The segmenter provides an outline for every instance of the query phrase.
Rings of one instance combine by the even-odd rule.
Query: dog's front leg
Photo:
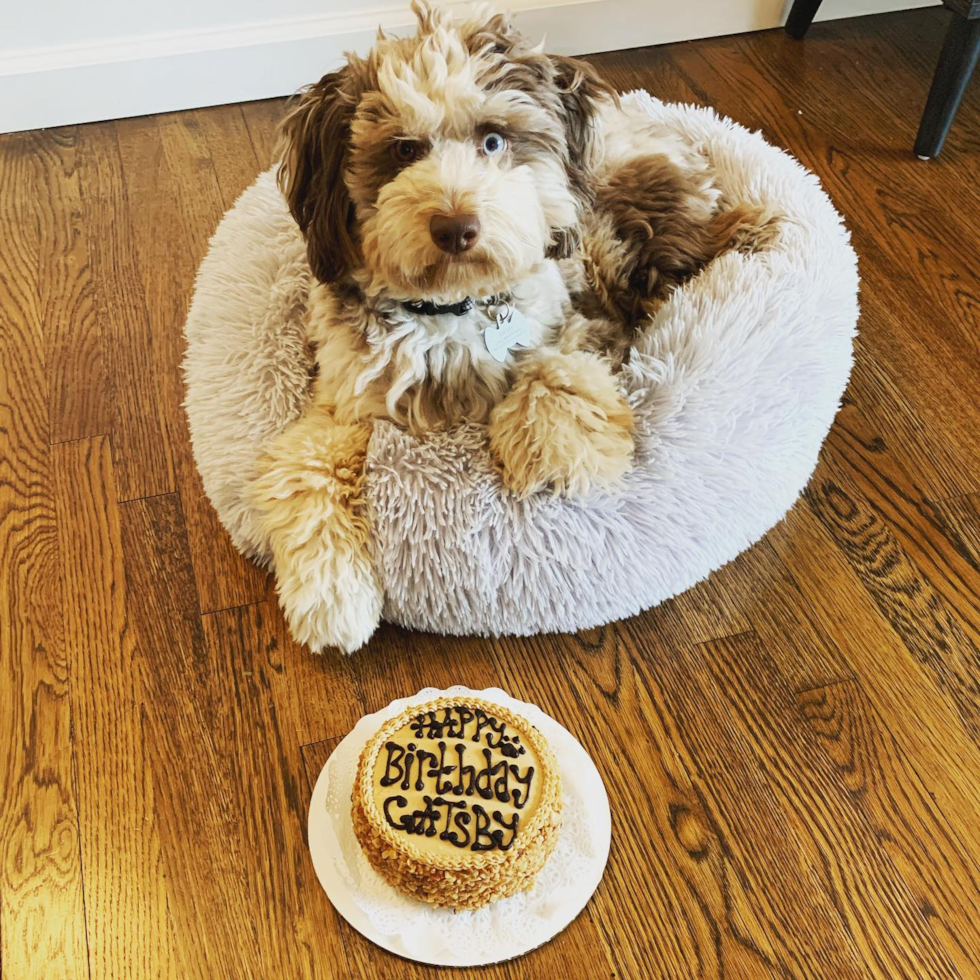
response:
[[[326,408],[315,406],[273,440],[260,461],[260,474],[252,489],[272,549],[280,601],[294,637],[317,651],[332,645],[348,653],[362,646],[371,637],[380,619],[383,597],[368,553],[369,530],[363,503],[364,464],[371,428],[369,424],[338,425]]]
[[[620,391],[607,361],[598,354],[584,351],[563,352],[553,348],[544,348],[527,357],[520,365],[512,390],[492,411],[489,428],[491,450],[500,464],[505,485],[523,498],[547,487],[567,496],[583,494],[593,487],[613,486],[630,467],[633,454],[633,415]]]

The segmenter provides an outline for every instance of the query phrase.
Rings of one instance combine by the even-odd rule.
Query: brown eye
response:
[[[399,140],[394,143],[392,149],[393,156],[399,163],[406,164],[412,163],[420,157],[422,153],[422,145],[419,141],[411,140]]]

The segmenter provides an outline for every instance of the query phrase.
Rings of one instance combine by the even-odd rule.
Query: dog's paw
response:
[[[250,489],[259,528],[267,540],[273,557],[281,605],[294,638],[318,651],[331,646],[350,653],[366,643],[380,621],[383,596],[369,556],[369,530],[363,504],[363,462],[371,427],[335,425],[329,413],[315,408],[279,435],[259,462],[259,474]]]
[[[365,645],[379,625],[383,603],[383,595],[368,559],[359,556],[357,560],[347,563],[338,562],[324,563],[317,569],[307,569],[304,576],[277,569],[277,581],[281,605],[294,639],[310,647],[313,652],[336,647],[345,653],[351,653]]]
[[[631,467],[634,449],[632,412],[616,384],[607,364],[597,355],[585,352],[541,355],[527,364],[507,397],[493,410],[489,425],[490,449],[500,464],[505,485],[522,498],[549,487],[565,496],[581,495],[594,487],[608,488],[616,484]]]

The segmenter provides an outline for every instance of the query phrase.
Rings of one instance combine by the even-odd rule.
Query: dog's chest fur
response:
[[[338,421],[346,423],[364,419],[388,418],[417,432],[465,420],[485,423],[492,408],[505,396],[513,381],[513,369],[521,354],[514,350],[503,363],[494,358],[486,344],[485,331],[496,323],[482,302],[462,316],[447,314],[428,316],[412,313],[401,304],[383,298],[368,300],[356,292],[315,284],[310,295],[309,337],[317,350],[318,400],[332,405]],[[570,297],[557,262],[546,260],[511,289],[509,302],[529,321],[532,351],[555,343],[571,311]]]

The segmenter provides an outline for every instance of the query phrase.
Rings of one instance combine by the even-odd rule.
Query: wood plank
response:
[[[268,619],[257,605],[205,616],[204,629],[210,656],[208,690],[200,698],[212,701],[208,722],[221,732],[217,739],[221,755],[235,759],[222,790],[232,811],[238,815],[227,843],[241,861],[239,890],[247,907],[265,911],[254,919],[258,953],[251,965],[252,975],[313,978],[349,976],[335,914],[315,876],[306,841],[309,795],[295,718],[276,701],[281,666],[267,657],[267,645],[261,641]],[[313,655],[296,647],[293,651],[310,661]],[[249,859],[262,854],[262,860]]]
[[[843,408],[845,416],[857,411],[862,416],[867,427],[874,430],[871,441],[886,448],[916,480],[925,498],[934,499],[957,495],[964,483],[963,468],[964,453],[945,439],[937,438],[935,429],[926,423],[920,413],[909,404],[902,390],[868,351],[860,337],[855,346],[855,360],[849,391],[845,396]],[[868,296],[863,305],[861,327],[863,332],[874,333],[879,317],[889,315],[885,301]]]
[[[980,959],[980,926],[971,911],[980,902],[980,830],[967,840],[960,840],[927,790],[914,766],[907,760],[881,717],[873,710],[856,682],[849,681],[797,694],[801,711],[843,780],[851,797],[858,802],[870,818],[876,838],[880,841],[962,976],[971,977]]]
[[[605,80],[620,93],[626,93],[642,88],[667,101],[674,101],[706,106],[711,104],[708,97],[696,78],[684,73],[671,55],[672,46],[644,48],[641,56],[635,51],[607,52],[586,56],[585,60],[592,64]]]
[[[734,606],[744,614],[750,629],[758,635],[769,653],[778,665],[780,673],[793,690],[808,689],[850,676],[850,668],[822,623],[821,612],[810,605],[801,592],[791,572],[765,539],[712,575],[717,588],[727,594]]]
[[[128,616],[119,510],[108,438],[102,437],[57,445],[55,459],[61,566],[65,584],[64,616],[67,654],[71,665],[75,768],[80,820],[81,851],[85,877],[90,965],[94,976],[176,977],[165,871],[154,804],[154,784],[145,767],[147,749],[142,714],[145,691]]]
[[[272,99],[244,103],[241,108],[260,169],[264,170],[272,166],[276,159],[275,148],[279,123],[282,117],[286,101],[285,99]]]
[[[49,439],[55,442],[108,433],[111,422],[101,332],[96,314],[87,233],[81,197],[80,172],[85,162],[79,151],[77,126],[68,129],[46,130],[33,136],[34,158],[37,170],[37,219],[40,230],[39,283],[45,338],[48,390]]]
[[[961,550],[965,559],[973,565],[980,566],[980,495],[967,495],[953,499],[932,503],[932,511],[943,526],[945,536],[956,543],[957,548]]]
[[[875,833],[861,800],[855,799],[798,714],[791,693],[754,633],[680,650],[660,663],[637,665],[654,703],[673,719],[674,746],[684,760],[733,873],[753,896],[755,910],[780,969],[795,976],[843,976],[893,978],[955,977],[959,974]]]
[[[260,665],[272,704],[284,732],[299,745],[345,735],[363,714],[358,683],[350,658],[334,653],[314,654],[291,638],[274,593],[267,601],[223,613],[238,623],[239,631],[236,641],[241,648],[240,656]],[[210,616],[204,616],[205,625],[211,622]]]
[[[90,245],[89,255],[99,329],[103,340],[111,413],[114,469],[119,493],[123,499],[172,491],[175,485],[170,447],[162,407],[157,395],[152,355],[154,340],[145,301],[139,259],[133,240],[133,230],[115,132],[111,122],[78,127],[79,151],[85,162],[79,174],[86,238]]]
[[[958,713],[966,731],[980,744],[980,706],[976,698],[980,677],[980,569],[967,553],[953,530],[939,521],[902,468],[884,452],[869,446],[853,419],[839,420],[829,438],[821,471],[806,492],[806,499],[887,620]]]
[[[0,926],[0,975],[12,978],[82,978],[88,976],[82,870],[79,853],[77,806],[73,780],[69,686],[70,666],[64,650],[61,608],[63,589],[59,567],[53,477],[50,460],[44,339],[38,279],[40,232],[35,210],[37,190],[30,136],[0,137],[0,383],[0,691]]]
[[[250,133],[240,106],[219,106],[194,110],[192,114],[205,140],[224,209],[231,208],[241,193],[253,183],[260,170]]]
[[[202,626],[179,497],[171,494],[123,503],[119,506],[126,571],[128,624],[147,689],[142,707],[145,753],[142,769],[153,779],[155,812],[159,830],[181,977],[208,977],[218,974],[231,980],[254,977],[260,954],[255,908],[247,902],[243,868],[257,856],[243,853],[237,843],[242,821],[249,818],[235,805],[233,773],[238,763],[225,722],[234,709],[229,692],[218,687],[215,668]]]
[[[874,85],[876,109],[881,119],[882,139],[901,161],[922,167],[923,162],[912,157],[912,149],[950,19],[944,11],[934,9],[926,13],[909,11],[864,25],[860,19],[821,23],[814,35],[822,47],[814,53],[815,59],[830,60],[836,73],[860,71],[855,87],[859,93],[867,85]],[[940,156],[927,162],[926,167],[935,171],[933,179],[945,180],[951,171],[961,185],[963,197],[980,200],[980,162],[973,151],[980,136],[977,114],[969,109],[956,119]],[[847,52],[848,44],[861,46],[863,56],[857,66]],[[887,84],[881,84],[885,74],[876,65],[887,65]]]
[[[132,241],[139,263],[151,334],[154,340],[151,360],[146,366],[152,373],[156,397],[166,429],[168,450],[175,483],[180,492],[202,610],[207,612],[262,600],[266,591],[266,575],[236,551],[208,501],[190,451],[187,423],[182,407],[184,395],[180,367],[184,351],[183,328],[196,272],[224,208],[206,140],[194,114],[170,114],[116,124],[130,214],[133,218]]]
[[[910,652],[891,624],[885,619],[855,571],[816,516],[807,508],[796,508],[788,521],[771,531],[768,538],[784,562],[793,569],[796,582],[808,603],[821,612],[822,622],[845,659],[870,704],[887,721],[903,753],[914,762],[933,797],[962,840],[971,838],[980,808],[980,789],[969,773],[980,770],[980,751],[964,729],[962,720],[934,683],[932,674]]]
[[[365,714],[377,711],[396,698],[412,695],[426,688],[444,688],[459,684],[476,689],[501,685],[503,676],[495,656],[493,643],[482,638],[440,636],[424,633],[417,633],[383,622],[370,644],[350,656],[351,667],[357,679]]]
[[[341,736],[304,744],[300,748],[303,767],[303,784],[307,801],[311,799],[316,782],[323,767],[338,744],[342,741]],[[313,886],[320,894],[329,910],[326,917],[341,943],[342,962],[345,975],[363,977],[363,973],[352,973],[346,948],[347,934],[354,932],[334,909],[323,893],[319,881],[314,880]],[[394,962],[402,962],[392,957]]]

